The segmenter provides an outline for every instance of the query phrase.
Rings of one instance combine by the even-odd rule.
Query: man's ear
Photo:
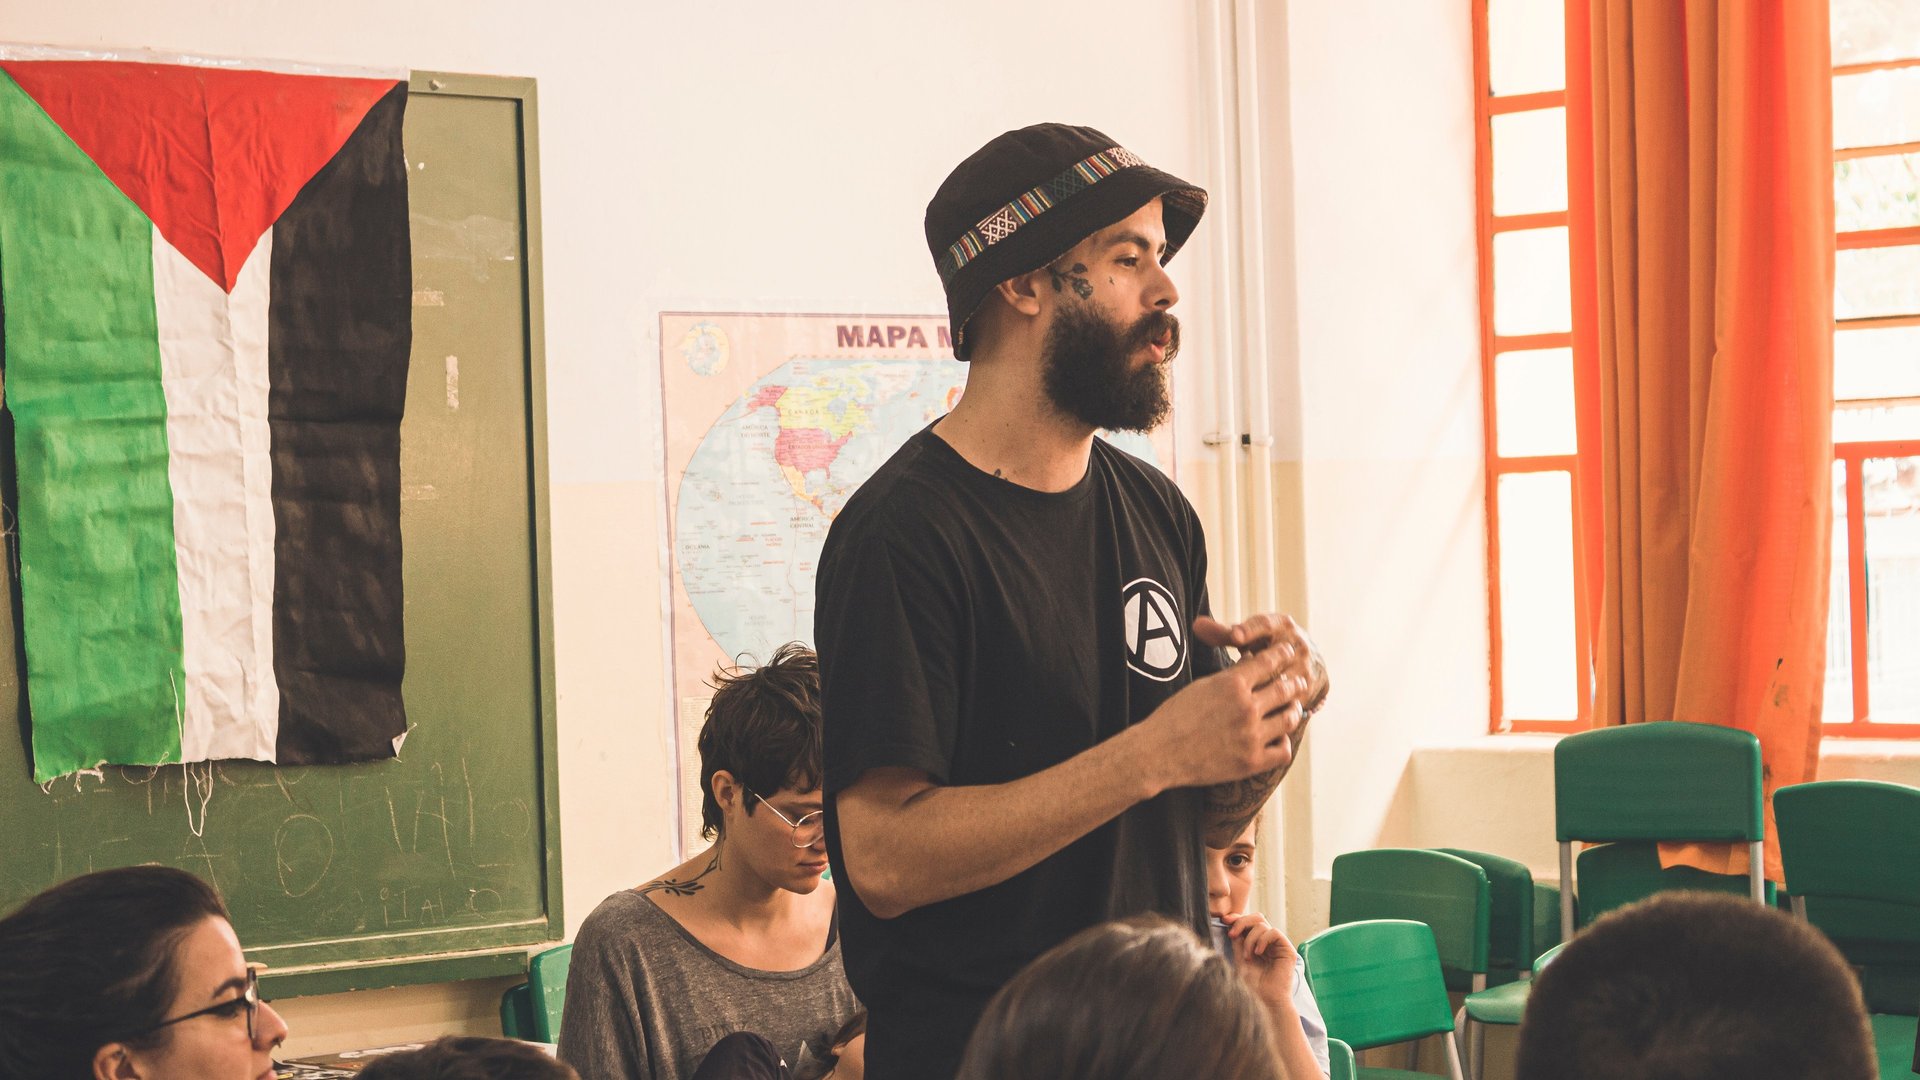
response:
[[[1037,316],[1041,309],[1041,302],[1038,294],[1042,279],[1048,272],[1043,268],[1004,281],[995,287],[996,294],[1013,310],[1028,316]]]
[[[130,1051],[122,1043],[110,1043],[98,1049],[91,1062],[91,1080],[138,1080],[145,1075],[134,1062]]]

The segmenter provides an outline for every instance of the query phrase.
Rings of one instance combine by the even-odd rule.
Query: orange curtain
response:
[[[1828,0],[1592,0],[1589,14],[1597,385],[1586,428],[1598,437],[1599,480],[1584,511],[1596,525],[1601,596],[1594,617],[1598,724],[1674,719],[1721,724],[1755,732],[1765,757],[1769,834],[1773,788],[1814,778],[1820,733],[1831,526],[1831,377],[1833,209]],[[1663,860],[1731,874],[1748,869],[1744,848],[1675,844]],[[1780,880],[1777,849],[1769,839],[1768,875]]]

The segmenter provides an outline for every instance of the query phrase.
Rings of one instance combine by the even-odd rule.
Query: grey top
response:
[[[733,1032],[750,1031],[767,1037],[796,1071],[806,1076],[830,1050],[829,1039],[860,1007],[845,978],[837,935],[831,931],[820,959],[795,971],[763,971],[740,965],[709,949],[647,897],[631,890],[613,894],[591,913],[578,931],[571,959],[557,1055],[587,1080],[687,1080],[716,1041]]]

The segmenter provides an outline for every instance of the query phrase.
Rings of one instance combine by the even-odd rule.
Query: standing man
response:
[[[976,1019],[992,994],[1027,962],[1082,928],[1113,918],[1159,911],[1207,933],[1206,842],[1227,847],[1259,810],[1293,759],[1307,717],[1326,693],[1325,669],[1292,619],[1263,614],[1231,628],[1208,617],[1204,536],[1193,508],[1167,477],[1094,437],[1097,429],[1152,430],[1169,410],[1166,365],[1178,351],[1177,290],[1163,267],[1198,224],[1207,196],[1088,128],[1046,124],[1002,134],[958,166],[928,204],[926,235],[947,294],[956,357],[972,364],[966,392],[950,414],[909,440],[850,500],[830,531],[817,576],[816,634],[823,675],[827,844],[839,893],[847,974],[870,1014],[867,1062],[873,1080],[950,1079]]]

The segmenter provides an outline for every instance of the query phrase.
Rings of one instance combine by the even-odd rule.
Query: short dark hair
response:
[[[436,1040],[418,1049],[374,1058],[359,1074],[361,1080],[579,1080],[574,1070],[537,1045],[508,1039],[453,1035]]]
[[[712,778],[720,769],[729,772],[742,787],[765,798],[786,787],[805,792],[819,788],[823,774],[819,666],[814,651],[795,641],[779,647],[764,666],[718,669],[711,684],[715,691],[697,742],[701,763],[703,837],[711,839],[724,832],[724,819],[712,789]],[[748,799],[743,810],[751,816],[756,806]]]
[[[1032,962],[994,996],[971,1036],[957,1080],[1158,1080],[1194,1076],[1241,1080],[1279,1080],[1282,1074],[1272,1044],[1266,1011],[1223,956],[1190,930],[1161,916],[1143,916],[1086,929]]]
[[[227,910],[216,891],[198,877],[171,867],[139,866],[100,871],[75,877],[41,892],[0,921],[0,1076],[62,1080],[92,1075],[92,1059],[102,1046],[119,1041],[136,1047],[157,1045],[169,1032],[150,1030],[164,1020],[178,988],[176,947],[191,930],[209,917],[227,918]]]
[[[1839,952],[1819,930],[1778,911],[1724,894],[1676,891],[1611,912],[1567,945],[1534,982],[1520,1034],[1516,1076],[1527,1080],[1874,1080],[1877,1067],[1869,1020],[1857,980]]]

